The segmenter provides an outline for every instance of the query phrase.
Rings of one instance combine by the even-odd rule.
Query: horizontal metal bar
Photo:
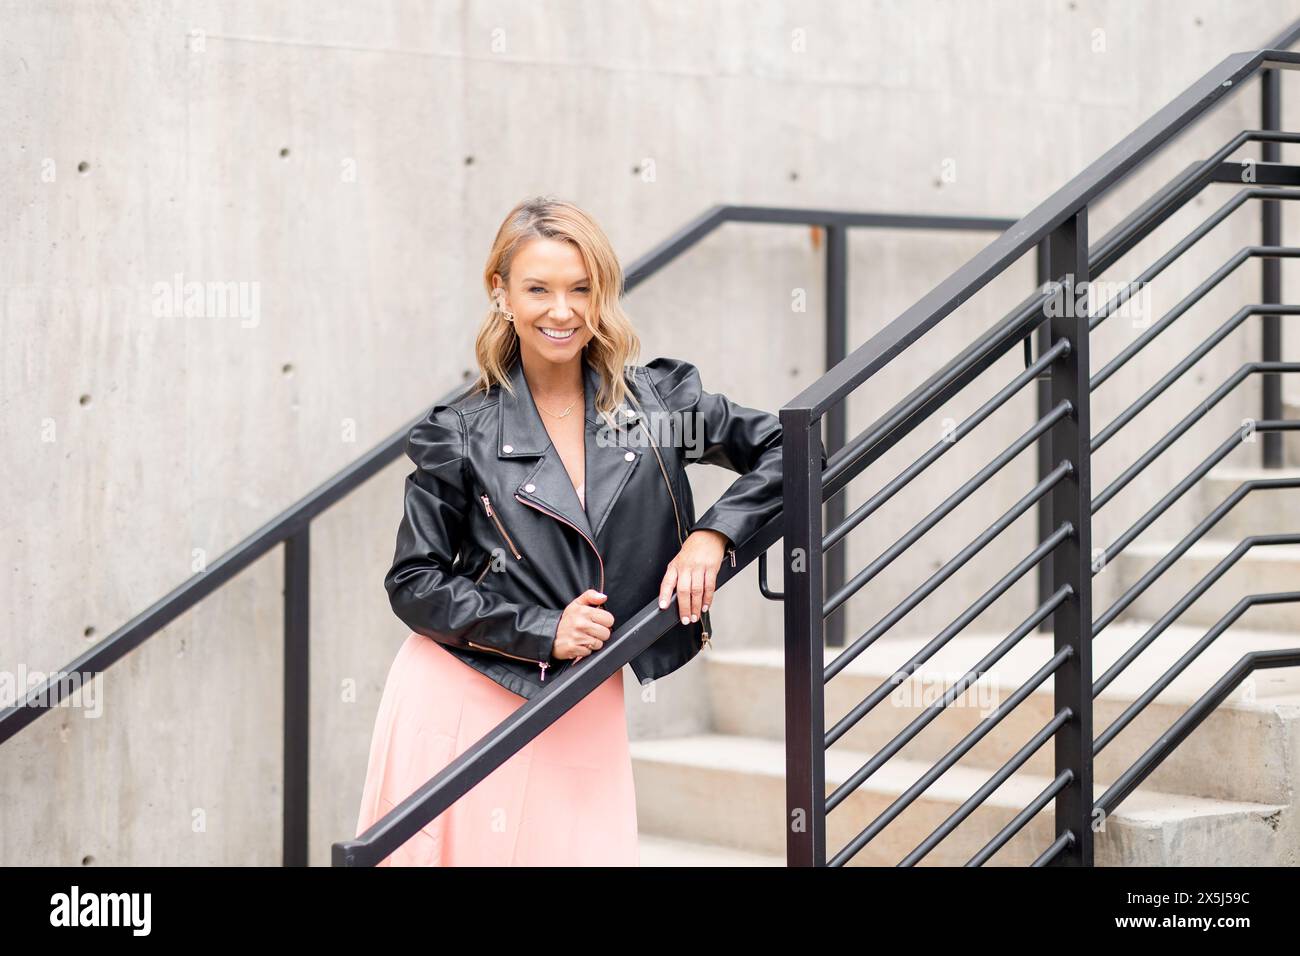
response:
[[[1213,181],[1227,183],[1239,183],[1247,182],[1262,185],[1291,186],[1300,185],[1300,166],[1274,162],[1266,162],[1250,159],[1236,162],[1222,162],[1215,170]]]
[[[1123,774],[1094,802],[1094,813],[1100,811],[1103,816],[1111,815],[1128,795],[1142,783],[1231,693],[1244,680],[1257,670],[1272,668],[1292,667],[1300,665],[1300,647],[1293,649],[1254,651],[1246,654],[1212,687],[1204,694]]]
[[[1278,49],[1263,50],[1263,67],[1291,70],[1300,69],[1300,54]]]
[[[1236,430],[1226,439],[1153,506],[1136,520],[1123,534],[1104,550],[1100,564],[1104,567],[1143,531],[1162,515],[1179,498],[1189,490],[1215,466],[1247,439],[1240,428]],[[1295,423],[1272,421],[1255,424],[1255,431],[1269,432],[1295,430]],[[1235,373],[1226,384],[1232,387],[1240,380]],[[1265,364],[1296,364],[1292,363],[1248,363],[1247,367]],[[1095,569],[1093,574],[1101,572]]]
[[[1090,389],[1094,391],[1222,281],[1244,262],[1254,258],[1291,258],[1300,257],[1300,247],[1280,247],[1248,246],[1236,253],[1222,266],[1181,300],[1177,305],[1136,339],[1090,379]]]
[[[1017,347],[1026,334],[1030,334],[1039,322],[1033,317],[1024,317],[1017,322],[1006,324],[990,333],[991,338],[977,341],[897,403],[847,446],[829,457],[823,477],[823,486],[826,498],[842,490],[850,481],[882,456],[939,408],[1007,353]]]
[[[1300,199],[1300,190],[1261,188],[1256,187],[1240,190],[1227,202],[1153,263],[1090,318],[1090,330],[1095,329],[1132,295],[1161,274],[1166,268],[1249,200],[1260,199],[1289,201]]]
[[[1071,830],[1064,830],[1031,865],[1031,868],[1039,868],[1048,866],[1055,858],[1075,844],[1077,838]],[[1073,773],[1067,769],[1063,774],[1066,784],[1073,781]]]
[[[990,859],[1034,817],[1039,811],[1073,780],[1073,771],[1066,767],[1023,809],[1010,821],[978,852],[965,864],[968,868],[981,866]]]
[[[1212,182],[1215,169],[1242,146],[1250,142],[1279,143],[1300,142],[1300,134],[1276,130],[1242,130],[1205,160],[1196,163],[1175,178],[1176,188],[1166,188],[1139,209],[1140,219],[1136,213],[1110,231],[1096,246],[1090,259],[1091,274],[1094,279],[1109,269],[1148,235],[1170,218]]]
[[[936,444],[855,510],[823,538],[823,551],[831,548],[849,532],[877,510],[927,467],[952,448],[963,438],[1027,384],[1035,380],[1042,371],[1058,358],[1069,353],[1069,339],[1061,339],[1040,357]]]
[[[970,731],[941,758],[901,794],[847,845],[841,852],[852,856],[875,837],[922,794],[941,776],[976,745],[1059,668],[1070,655],[1070,651],[1063,650],[1024,682],[986,718]],[[833,806],[828,799],[827,813],[846,796],[860,786],[860,782],[852,787],[841,786],[833,796],[840,795]]]
[[[1300,592],[1255,593],[1244,597],[1216,622],[1214,626],[1172,665],[1145,691],[1137,698],[1094,740],[1093,751],[1094,757],[1190,665],[1193,661],[1248,610],[1255,606],[1300,602]]]
[[[631,262],[625,270],[623,293],[630,291],[701,241],[721,226],[730,222],[760,224],[891,229],[1002,232],[1015,222],[1011,218],[997,217],[857,212],[830,209],[719,204],[711,207],[685,224],[664,240]]]
[[[1216,465],[1225,458],[1245,440],[1240,431],[1236,431],[1225,440],[1186,476],[1136,521],[1109,547],[1104,551],[1102,561],[1094,563],[1093,575],[1098,573],[1134,539],[1157,519],[1177,500],[1188,491]],[[1287,431],[1300,429],[1300,422],[1271,421],[1256,424],[1254,431],[1267,433],[1277,431]]]
[[[882,571],[904,551],[1043,434],[1049,431],[1055,423],[1071,413],[1072,407],[1069,401],[1062,401],[954,492],[836,592],[823,604],[823,615],[828,616]]]
[[[1226,514],[1250,493],[1257,490],[1270,490],[1286,488],[1300,488],[1300,477],[1295,478],[1253,479],[1242,483],[1217,506],[1150,569],[1146,572],[1103,614],[1094,622],[1092,632],[1094,638],[1175,562],[1183,554]],[[1132,539],[1127,533],[1107,550],[1103,556],[1103,562],[1107,562]]]
[[[1094,515],[1111,500],[1153,461],[1206,414],[1216,404],[1248,375],[1256,373],[1280,374],[1295,371],[1296,363],[1248,363],[1187,415],[1093,499],[1091,509]],[[1255,422],[1254,431],[1280,431],[1293,430],[1294,426],[1284,421]]]
[[[1056,714],[984,784],[900,862],[899,866],[914,866],[940,842],[973,812],[1055,734],[1057,730],[1074,716],[1067,707]],[[1073,650],[1067,647],[1058,652],[1038,673],[1056,671]]]
[[[1093,697],[1098,696],[1115,678],[1186,610],[1250,550],[1257,545],[1264,547],[1300,543],[1300,534],[1274,534],[1270,535],[1256,535],[1245,538],[1170,609],[1163,615],[1127,650],[1112,665],[1093,685]]]
[[[1099,433],[1092,438],[1090,446],[1094,454],[1112,437],[1186,372],[1249,317],[1256,314],[1300,315],[1300,305],[1284,305],[1275,303],[1251,305],[1243,308],[1221,326],[1113,420]]]
[[[921,213],[861,212],[805,207],[772,207],[752,205],[729,205],[721,207],[726,220],[735,222],[877,229],[1001,232],[1013,225],[1016,220],[1006,217],[973,216]]]
[[[876,624],[841,652],[825,669],[824,680],[829,681],[853,660],[968,561],[973,556],[1048,493],[1073,470],[1072,464],[1067,461],[1061,463],[1015,504],[924,582]],[[1049,538],[1038,547],[1043,547],[1054,538]],[[1063,527],[1074,528],[1066,523]]]
[[[1209,184],[1206,173],[1206,162],[1193,161],[1138,205],[1090,248],[1090,275],[1096,277],[1105,271],[1159,225],[1165,221]]]
[[[867,763],[827,799],[826,812],[833,810],[843,799],[843,794],[857,788],[925,728],[954,700],[996,663],[1028,633],[1054,612],[1057,607],[1074,592],[1068,585],[1063,585],[974,666],[944,694],[942,699],[928,706],[883,748],[874,754]],[[846,718],[837,723],[835,730],[828,737],[827,747],[840,738],[852,725]],[[991,726],[997,722],[987,720],[982,723]]]
[[[975,601],[921,648],[906,662],[840,720],[824,738],[824,746],[828,749],[893,691],[897,685],[908,678],[980,614],[1073,533],[1073,529],[1068,522],[1060,526]]]

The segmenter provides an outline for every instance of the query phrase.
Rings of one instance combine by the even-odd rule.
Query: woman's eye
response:
[[[546,291],[542,287],[538,286],[533,286],[535,287],[530,287],[529,291],[533,292]]]

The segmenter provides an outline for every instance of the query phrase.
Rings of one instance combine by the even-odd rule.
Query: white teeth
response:
[[[559,340],[563,340],[569,338],[576,332],[576,329],[571,329],[561,333],[550,329],[542,328],[541,331],[549,337]]]

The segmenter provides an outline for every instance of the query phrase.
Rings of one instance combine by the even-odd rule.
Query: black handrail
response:
[[[1273,263],[1300,252],[1281,245],[1277,209],[1300,192],[1263,184],[1243,190],[1096,311],[1048,308],[1066,302],[1211,183],[1233,182],[1230,156],[1245,143],[1260,142],[1266,151],[1262,183],[1300,185],[1300,167],[1278,163],[1279,144],[1300,142],[1300,134],[1279,131],[1277,68],[1300,68],[1300,55],[1280,48],[1300,40],[1299,20],[1268,48],[1229,56],[783,408],[788,813],[801,824],[786,831],[790,865],[844,865],[1043,680],[1054,678],[1055,716],[946,821],[901,862],[911,866],[936,846],[1042,745],[1053,738],[1057,771],[1052,783],[969,862],[983,864],[1051,800],[1055,801],[1056,837],[1033,865],[1093,865],[1093,758],[1195,655],[1179,662],[1096,740],[1091,729],[1093,696],[1253,545],[1300,542],[1300,535],[1250,537],[1188,594],[1095,684],[1090,644],[1100,630],[1247,493],[1240,488],[1100,619],[1092,619],[1092,579],[1100,570],[1091,553],[1092,516],[1243,379],[1260,372],[1271,382],[1300,366],[1280,361],[1280,316],[1300,313],[1300,307],[1281,304],[1280,281],[1265,279],[1261,303],[1242,308],[1094,438],[1090,420],[1091,393],[1247,258]],[[1035,565],[1047,571],[1039,581],[1040,606],[997,648],[995,660],[1035,627],[1052,620],[1055,656],[1020,690],[844,847],[827,859],[825,818],[957,696],[950,691],[826,797],[824,752]],[[844,584],[828,588],[823,561],[826,552],[1027,383],[1022,373],[966,419],[953,440],[929,449],[841,522],[824,524],[820,506],[1001,358],[1038,331],[1041,355],[1032,375],[1039,383],[1038,423]],[[823,627],[828,612],[836,610],[1031,442],[1039,441],[1039,485],[828,664],[824,663]],[[988,543],[1032,502],[1041,500],[1039,543],[1021,562],[825,733],[824,685]],[[1032,249],[1038,253],[1040,275],[1051,280],[819,466],[815,438],[822,417],[843,407],[848,397]],[[1089,358],[1091,331],[1246,201],[1263,199],[1263,242],[1245,248],[1094,376]],[[1269,322],[1263,361],[1248,364],[1171,430],[1096,498],[1092,494],[1091,455],[1252,314]],[[1206,160],[1192,163],[1092,247],[1086,237],[1089,206],[1260,71],[1264,74],[1263,130],[1244,130]],[[1101,558],[1110,560],[1242,441],[1236,433],[1106,550]],[[1268,412],[1279,392],[1275,383],[1265,394],[1265,415],[1250,431],[1265,435],[1265,465],[1274,464],[1279,433],[1300,427]],[[1100,802],[1112,809],[1170,750],[1159,747]],[[1250,597],[1197,644],[1197,654],[1252,605],[1293,599],[1285,594]],[[959,688],[987,668],[988,657],[966,674]],[[1287,487],[1281,481],[1251,487]]]

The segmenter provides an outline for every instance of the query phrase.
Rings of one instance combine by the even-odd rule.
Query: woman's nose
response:
[[[565,297],[560,294],[551,310],[552,317],[558,321],[566,320],[573,314],[571,309],[567,305]]]

